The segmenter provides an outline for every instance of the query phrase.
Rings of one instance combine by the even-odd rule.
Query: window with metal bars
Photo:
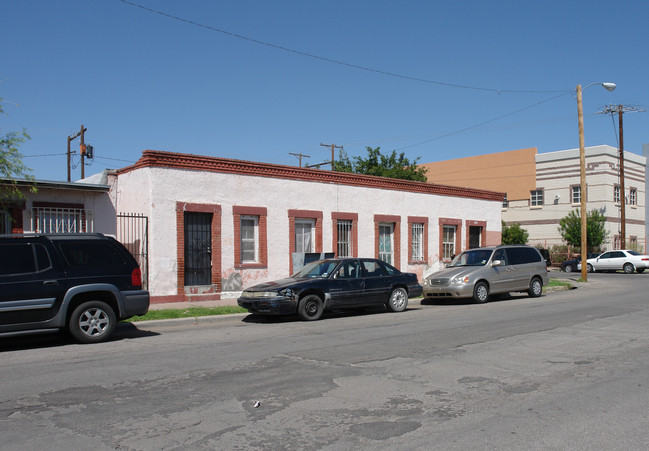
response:
[[[32,213],[32,231],[39,233],[86,233],[93,232],[94,228],[92,210],[72,208],[34,207]]]
[[[420,223],[412,223],[411,226],[411,235],[412,255],[411,257],[412,261],[420,261],[424,260],[423,252],[424,236],[424,224]]]
[[[346,257],[352,257],[353,242],[352,241],[352,228],[353,224],[352,220],[337,220],[337,257],[345,258]]]

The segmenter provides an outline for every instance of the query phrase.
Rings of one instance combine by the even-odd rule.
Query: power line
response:
[[[450,83],[410,76],[381,70],[333,59],[259,40],[207,25],[135,3],[127,0],[117,0],[123,3],[153,13],[175,20],[212,31],[220,33],[239,39],[280,50],[315,59],[330,63],[396,78],[436,85],[457,88],[493,92],[500,94],[505,93],[560,93],[573,92],[573,90],[512,90],[480,87]]]
[[[563,92],[558,95],[531,105],[526,106],[509,113],[484,121],[468,127],[451,132],[426,140],[396,149],[397,150],[401,150],[406,149],[450,136],[457,134],[462,133],[467,131],[487,124],[521,112],[551,101],[568,94],[571,94],[571,90],[570,92]]]

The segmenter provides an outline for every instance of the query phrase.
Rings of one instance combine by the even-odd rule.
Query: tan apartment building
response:
[[[558,229],[559,221],[572,210],[579,209],[581,200],[579,150],[575,149],[544,153],[538,153],[536,148],[517,150],[424,164],[429,182],[506,192],[506,197],[503,201],[502,218],[507,224],[518,223],[529,232],[529,244],[547,247],[564,244]],[[603,145],[586,148],[587,211],[598,209],[605,215],[608,240],[603,244],[607,250],[620,247],[621,216],[619,151],[614,147]],[[624,151],[624,166],[626,247],[646,250],[645,206],[646,202],[645,189],[646,157]]]

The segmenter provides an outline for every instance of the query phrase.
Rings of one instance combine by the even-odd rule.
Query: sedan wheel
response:
[[[567,272],[572,272],[573,270],[573,269],[572,265],[568,264],[564,266],[564,271]]]
[[[593,273],[594,271],[594,269],[592,265],[591,264],[587,264],[587,272],[589,273]]]
[[[302,320],[309,321],[319,320],[322,316],[324,309],[323,303],[320,297],[312,294],[313,295],[308,295],[301,299],[299,304],[298,311],[298,315]]]
[[[407,306],[408,302],[408,296],[406,290],[402,288],[395,288],[391,294],[390,299],[386,305],[388,309],[394,312],[400,312],[405,310]]]
[[[623,267],[624,272],[627,274],[632,274],[635,270],[634,266],[630,263],[625,263]]]

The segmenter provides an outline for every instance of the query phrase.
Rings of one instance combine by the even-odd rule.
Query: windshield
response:
[[[310,263],[305,266],[299,271],[291,276],[294,278],[327,278],[334,270],[339,261],[323,260]]]
[[[632,251],[626,251],[630,254],[634,256],[638,256],[643,255],[635,251],[630,250]]]
[[[490,258],[493,250],[475,250],[473,251],[467,251],[463,252],[454,258],[449,267],[476,266],[482,266],[486,265]]]

